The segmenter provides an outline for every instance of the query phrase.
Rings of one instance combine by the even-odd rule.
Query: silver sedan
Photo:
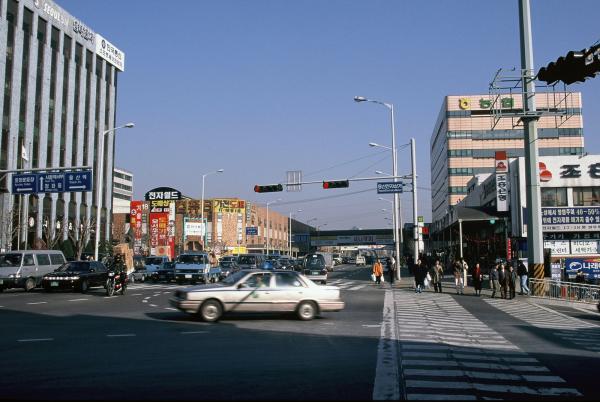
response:
[[[172,306],[184,312],[198,315],[205,321],[212,322],[217,321],[225,312],[279,312],[283,313],[294,312],[302,320],[311,320],[322,312],[333,311],[341,311],[346,304],[340,299],[340,288],[333,286],[322,286],[318,285],[298,272],[289,271],[255,270],[240,270],[216,284],[204,285],[177,290],[169,301]]]

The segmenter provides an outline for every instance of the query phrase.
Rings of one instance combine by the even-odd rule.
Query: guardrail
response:
[[[600,300],[600,286],[596,285],[568,282],[550,279],[541,279],[529,278],[529,287],[531,291],[531,296],[540,298],[562,300],[573,302],[590,303],[597,304]]]

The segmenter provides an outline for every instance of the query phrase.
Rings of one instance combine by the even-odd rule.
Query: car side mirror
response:
[[[248,286],[244,283],[240,283],[239,285],[238,283],[237,289],[240,289],[245,288]]]

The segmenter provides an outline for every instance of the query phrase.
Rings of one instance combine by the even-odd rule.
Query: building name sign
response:
[[[514,106],[514,99],[511,97],[505,97],[500,99],[500,104],[501,108],[505,108],[512,109]],[[460,109],[465,110],[471,110],[471,98],[459,98],[459,105]],[[492,106],[492,100],[488,99],[480,98],[479,101],[479,108],[484,109],[490,109]]]
[[[145,195],[145,201],[160,200],[180,200],[182,197],[181,192],[175,189],[167,187],[161,187],[148,191]]]
[[[544,207],[542,210],[542,230],[550,232],[555,231],[593,231],[600,230],[600,207]]]
[[[560,175],[561,178],[577,178],[581,177],[582,173],[581,169],[579,164],[566,164],[561,166],[561,170]],[[594,163],[589,165],[587,172],[591,178],[600,179],[600,163]]]
[[[82,23],[80,21],[73,19],[72,25],[72,29],[74,33],[78,34],[81,38],[89,42],[90,44],[94,44],[95,34],[94,32]]]
[[[64,12],[57,6],[47,0],[34,0],[34,4],[37,8],[48,16],[56,23],[63,26],[66,29],[69,25],[69,19],[68,15]]]
[[[124,71],[125,58],[125,54],[120,50],[100,35],[96,33],[96,54],[97,54],[106,60],[120,71]]]

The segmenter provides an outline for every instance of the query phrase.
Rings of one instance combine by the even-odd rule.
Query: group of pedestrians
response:
[[[383,265],[377,257],[373,266],[372,273],[375,278],[375,283],[381,285],[382,280],[384,273]],[[395,280],[396,272],[396,268],[394,256],[390,256],[387,260],[387,272],[389,276],[389,281],[392,286]]]
[[[501,298],[506,299],[513,299],[516,295],[516,284],[520,282],[520,295],[528,295],[530,292],[527,283],[528,276],[527,273],[527,269],[523,263],[520,261],[516,271],[512,265],[509,265],[507,270],[504,264],[496,264],[490,272],[490,284],[492,289],[492,293],[491,297],[494,298],[499,289]]]

